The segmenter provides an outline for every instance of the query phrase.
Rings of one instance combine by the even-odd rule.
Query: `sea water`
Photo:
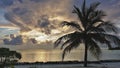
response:
[[[20,51],[22,55],[22,60],[21,58],[20,62],[43,62],[58,61],[62,61],[62,51],[60,50],[47,50],[35,49],[33,50],[20,50]],[[120,60],[120,57],[119,59],[120,55],[120,51],[118,50],[112,50],[102,49],[102,53],[100,57],[100,60]],[[69,53],[68,52],[64,59],[64,61],[83,61],[84,57],[84,50],[82,49],[78,50],[74,50]],[[88,60],[93,61],[95,61],[97,59],[95,58],[88,52]]]

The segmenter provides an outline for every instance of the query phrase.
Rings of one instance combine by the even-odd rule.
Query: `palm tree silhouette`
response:
[[[84,65],[86,68],[87,64],[87,59],[88,49],[92,55],[98,59],[99,59],[101,54],[101,50],[99,46],[102,44],[104,44],[108,46],[110,50],[112,45],[111,43],[113,42],[115,45],[119,46],[120,42],[120,39],[116,36],[115,35],[110,33],[111,32],[117,33],[118,32],[118,28],[112,23],[108,21],[107,22],[102,19],[105,15],[106,16],[104,12],[102,10],[98,10],[97,8],[100,4],[100,2],[96,2],[91,4],[88,8],[88,6],[86,6],[86,0],[84,0],[83,4],[81,8],[81,9],[76,6],[74,6],[74,8],[73,13],[77,15],[79,20],[81,21],[78,23],[72,21],[72,22],[63,21],[62,24],[64,26],[69,26],[75,28],[75,31],[65,35],[59,38],[55,41],[55,45],[53,46],[58,47],[60,45],[61,45],[61,49],[63,49],[62,59],[64,59],[64,56],[73,49],[78,47],[81,43],[84,43],[85,48],[84,59]]]

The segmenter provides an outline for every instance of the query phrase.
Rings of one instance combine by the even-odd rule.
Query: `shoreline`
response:
[[[34,64],[83,64],[85,62],[83,61],[51,61],[49,62],[20,62],[13,64],[16,65],[24,65],[29,64],[27,65],[31,64],[29,65]],[[118,63],[116,62],[120,63],[120,60],[101,60],[99,61],[88,61],[88,64],[96,64],[109,63]]]
[[[88,67],[84,67],[83,64],[83,62],[73,61],[59,62],[42,62],[28,63],[27,62],[21,63],[11,64],[16,68],[119,68],[120,63],[120,59],[119,61],[113,60],[115,61],[111,60],[105,60],[107,61],[102,61],[99,63],[95,61],[96,62],[93,61],[88,63]],[[6,67],[9,67],[9,65],[7,66],[6,64]]]

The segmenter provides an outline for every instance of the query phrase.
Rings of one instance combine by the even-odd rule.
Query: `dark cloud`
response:
[[[12,10],[15,14],[19,15],[23,15],[27,13],[29,11],[27,9],[23,8],[22,8],[16,7],[18,8],[13,8],[13,10]]]
[[[0,8],[4,8],[9,7],[13,5],[17,2],[21,3],[25,3],[24,2],[23,0],[0,0]]]
[[[120,9],[119,3],[120,5],[120,1],[118,0],[111,0],[103,2],[102,3],[100,8],[104,10],[106,12],[107,16],[104,18],[113,22],[116,22],[117,24],[116,20],[120,21],[119,20],[120,15],[120,11],[119,7]]]
[[[62,1],[58,0],[11,0],[14,1],[14,4],[10,6],[7,6],[6,9],[7,13],[6,11],[5,16],[6,20],[10,21],[12,24],[16,25],[21,28],[21,31],[28,31],[34,29],[38,28],[36,29],[38,30],[45,33],[50,34],[52,29],[56,29],[59,27],[57,27],[59,24],[60,23],[55,20],[60,20],[58,19],[62,20],[59,17],[59,16],[67,18],[70,18],[71,17],[68,12],[70,12],[69,10],[71,3],[72,0],[66,0]],[[56,22],[55,24],[54,21],[56,21]]]
[[[24,24],[19,21],[19,17],[18,19],[15,18],[17,18],[14,14],[10,13],[6,13],[4,16],[7,20],[21,28],[22,31],[27,31],[32,30],[28,27],[24,25],[26,24]]]
[[[14,37],[14,35],[10,35],[10,39],[5,39],[3,40],[4,44],[9,45],[18,45],[23,44],[23,41],[22,36],[19,35],[19,36]]]
[[[47,15],[43,15],[43,17],[42,15],[39,21],[38,19],[38,24],[37,25],[42,28],[47,27],[48,27],[49,24],[50,26],[50,21],[48,19]]]
[[[35,27],[38,28],[40,28],[40,31],[46,34],[51,34],[51,30],[56,28],[53,26],[57,26],[54,24],[54,21],[50,21],[48,16],[46,15],[42,15],[38,21]]]
[[[23,3],[23,0],[17,0],[21,3]]]
[[[0,0],[0,6],[5,7],[13,5],[14,1],[12,0]]]
[[[44,2],[48,0],[29,0],[37,3],[40,2]]]
[[[65,20],[69,21],[73,20],[73,21],[78,19],[74,16],[73,16],[71,12],[72,12],[73,6],[73,1],[74,1],[75,6],[76,5],[81,6],[81,5],[83,1],[84,0],[64,0],[65,1],[57,0],[11,0],[15,2],[13,3],[18,3],[10,6],[11,7],[7,6],[7,15],[6,13],[5,18],[11,22],[12,23],[16,25],[21,28],[22,31],[30,31],[28,30],[39,28],[39,31],[44,32],[42,33],[50,34],[52,29],[58,29],[59,23],[60,21]],[[119,20],[120,14],[120,1],[118,0],[91,0],[93,1],[89,0],[85,0],[87,1],[87,5],[89,5],[89,4],[97,1],[101,2],[101,4],[98,8],[103,10],[105,11],[107,15],[104,19],[109,20]],[[0,1],[2,2],[4,0]],[[20,2],[20,5],[19,3],[18,2]],[[18,18],[20,19],[15,19]],[[4,4],[3,2],[2,4]],[[64,19],[61,19],[62,18]]]
[[[37,40],[34,38],[32,38],[30,39],[33,44],[37,44]]]

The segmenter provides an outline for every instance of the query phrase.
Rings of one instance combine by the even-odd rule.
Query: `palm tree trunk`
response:
[[[84,59],[84,67],[87,67],[87,61],[88,63],[87,59],[88,55],[88,53],[87,49],[88,51],[87,40],[85,40],[85,48]]]

